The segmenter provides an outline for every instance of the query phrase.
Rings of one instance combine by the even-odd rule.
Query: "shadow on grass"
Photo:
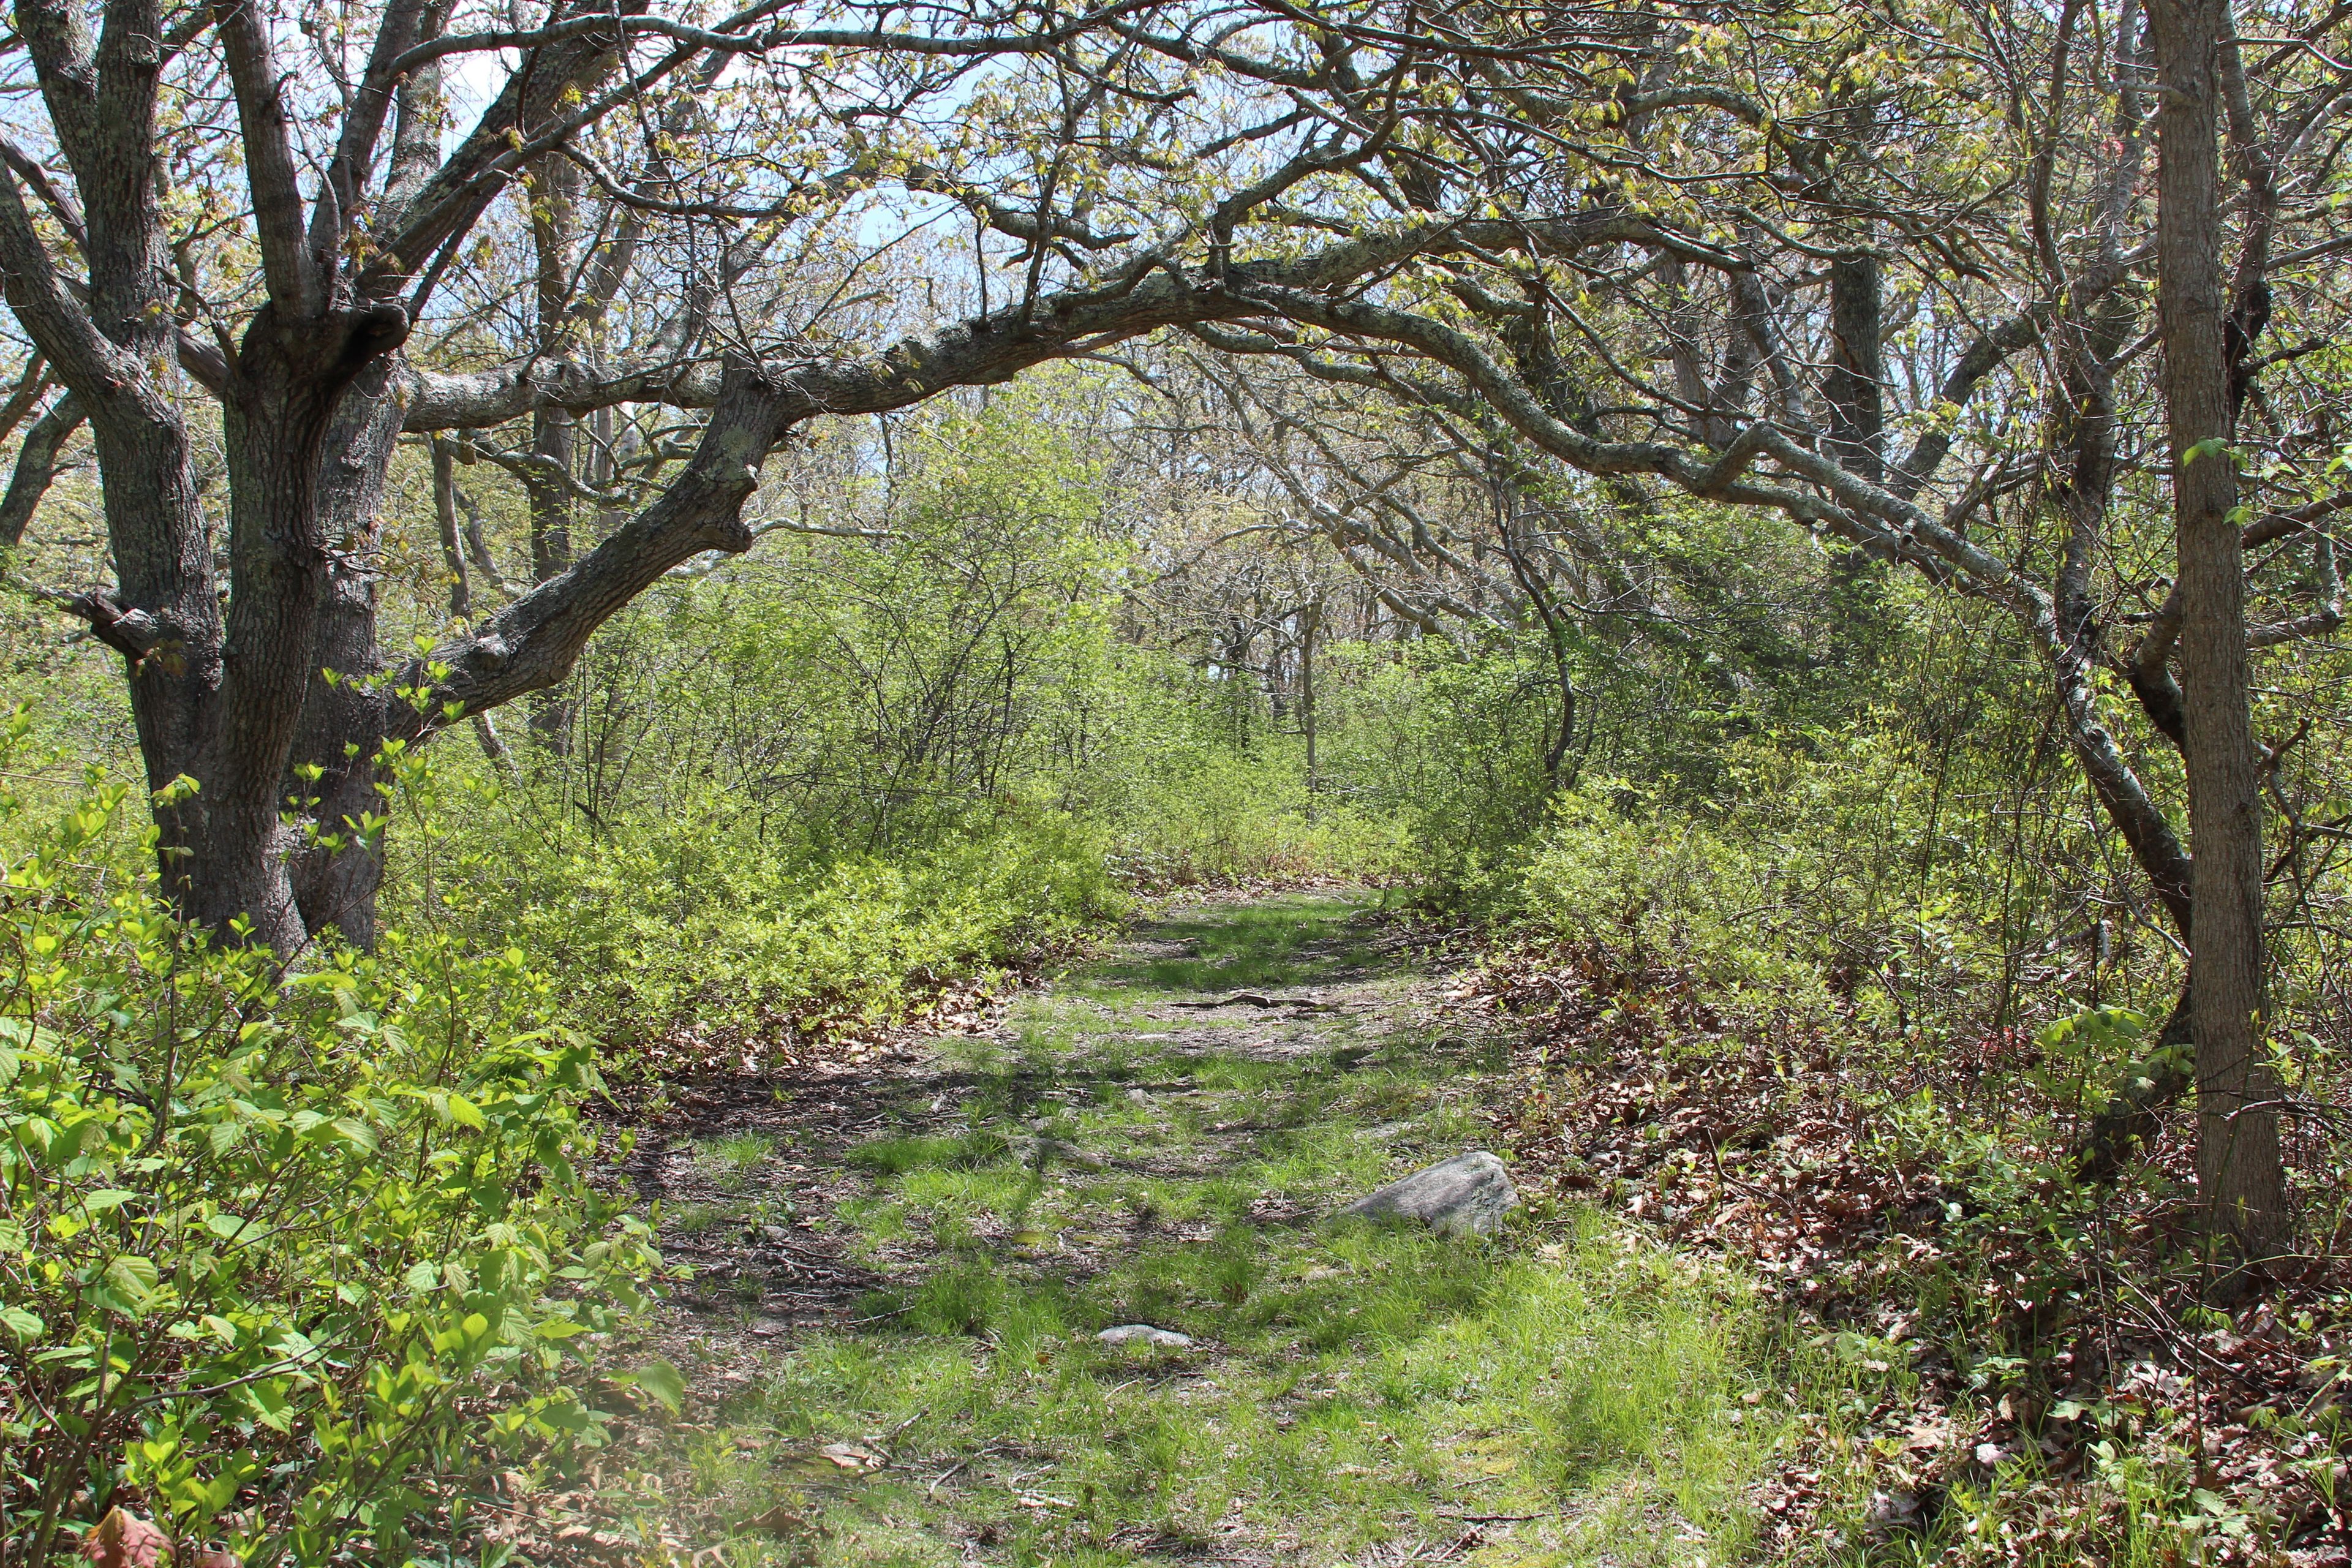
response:
[[[1129,952],[1024,1005],[1011,1045],[976,1042],[951,1094],[838,1156],[872,1185],[836,1212],[884,1282],[843,1327],[799,1340],[688,1444],[694,1492],[741,1531],[728,1547],[730,1563],[1102,1568],[1170,1555],[1329,1563],[1386,1541],[1443,1545],[1475,1519],[1512,1522],[1512,1561],[1646,1563],[1735,1560],[1755,1538],[1741,1494],[1794,1407],[1764,1376],[1766,1326],[1736,1280],[1592,1219],[1558,1214],[1491,1242],[1325,1220],[1338,1202],[1480,1137],[1480,1076],[1502,1065],[1484,1047],[1402,1022],[1382,983],[1412,972],[1355,900],[1297,898],[1189,911],[1143,929]],[[1354,985],[1330,1013],[1134,1026],[1135,1009],[1182,994]],[[1127,1322],[1178,1331],[1194,1342],[1174,1352],[1102,1344],[1098,1331]],[[827,1444],[889,1450],[873,1473],[825,1475]],[[746,1521],[810,1520],[795,1539],[764,1542]]]
[[[1212,993],[1247,988],[1299,988],[1366,978],[1403,969],[1406,962],[1367,917],[1370,905],[1361,900],[1313,896],[1292,896],[1248,906],[1215,906],[1182,911],[1147,925],[1136,932],[1137,955],[1098,966],[1085,979],[1093,991],[1149,989],[1184,993]]]

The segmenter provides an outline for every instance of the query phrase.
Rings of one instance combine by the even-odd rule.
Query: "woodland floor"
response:
[[[1356,893],[1198,905],[1168,913],[1097,959],[962,1025],[837,1068],[691,1094],[643,1137],[629,1173],[659,1209],[665,1251],[696,1268],[660,1336],[688,1384],[680,1418],[641,1439],[661,1531],[688,1551],[730,1564],[1127,1563],[1727,1563],[1755,1543],[1752,1489],[1800,1419],[1771,1319],[1726,1267],[1667,1251],[1636,1227],[1539,1204],[1491,1242],[1328,1224],[1330,1210],[1385,1180],[1492,1139],[1486,1118],[1507,1065],[1504,1041],[1462,1032],[1447,974]],[[1152,1352],[1098,1343],[1097,1330],[1133,1322],[1191,1335],[1190,1350]]]

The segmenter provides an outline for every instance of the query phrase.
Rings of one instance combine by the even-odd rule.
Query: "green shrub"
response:
[[[2014,804],[1953,775],[1956,763],[1876,719],[1839,731],[1737,741],[1721,749],[1722,792],[1716,801],[1679,801],[1623,779],[1591,779],[1555,799],[1550,825],[1526,861],[1513,911],[1542,936],[1599,940],[1652,961],[1693,970],[1723,994],[1747,993],[1771,1006],[1804,1008],[1833,1002],[1876,1032],[1937,1037],[2020,1026],[2030,1030],[2105,1002],[2158,1010],[2168,1005],[2177,977],[2164,948],[2117,921],[2104,949],[2095,940],[2116,896],[2082,820],[2053,819],[2036,841],[2020,842]]]
[[[533,843],[546,813],[528,788],[501,792],[450,801],[394,842],[401,908],[473,946],[517,944],[550,973],[573,1023],[608,1042],[619,1060],[672,1071],[755,1058],[898,1021],[933,987],[1056,945],[1120,906],[1095,835],[1062,813],[1008,803],[973,815],[962,827],[886,857],[857,855],[812,862],[768,848],[718,800],[676,814],[632,813],[568,844]]]
[[[1159,770],[1142,780],[1118,816],[1113,866],[1123,878],[1141,886],[1158,888],[1321,876],[1355,877],[1376,880],[1396,874],[1409,862],[1402,820],[1363,810],[1343,797],[1308,793],[1296,746],[1262,740],[1255,755],[1244,756],[1220,745],[1180,742],[1162,745]]]
[[[1820,994],[1822,974],[1806,943],[1773,940],[1789,903],[1785,862],[1756,855],[1682,813],[1646,817],[1619,808],[1611,798],[1624,787],[1601,781],[1555,801],[1552,828],[1527,866],[1519,895],[1527,916],[1549,936],[1595,940],[1690,968],[1726,991],[1776,994],[1787,997]]]
[[[1509,885],[1544,825],[1548,788],[1541,760],[1559,701],[1555,677],[1539,656],[1525,647],[1499,647],[1464,657],[1441,640],[1403,646],[1361,645],[1334,648],[1328,769],[1356,809],[1387,823],[1409,853],[1397,856],[1440,899],[1481,904]]]
[[[95,790],[27,854],[0,863],[0,1529],[10,1560],[46,1563],[65,1531],[94,1521],[115,1501],[140,1502],[183,1542],[219,1537],[246,1561],[322,1563],[363,1541],[370,1561],[406,1562],[412,1528],[463,1531],[468,1488],[532,1448],[545,1455],[599,1439],[604,1417],[582,1396],[592,1348],[635,1308],[657,1263],[646,1226],[586,1184],[580,1165],[593,1149],[576,1107],[597,1085],[589,1045],[538,1025],[546,995],[517,952],[470,961],[445,943],[387,939],[379,957],[334,953],[289,973],[268,953],[213,948],[186,932],[140,883],[94,879],[83,864],[129,792]]]

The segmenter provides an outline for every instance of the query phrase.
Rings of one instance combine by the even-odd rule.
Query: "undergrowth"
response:
[[[214,944],[180,923],[140,879],[108,877],[109,837],[128,791],[99,783],[51,823],[5,822],[16,849],[0,860],[0,1552],[41,1565],[123,1507],[156,1546],[212,1561],[326,1563],[351,1553],[397,1563],[425,1550],[501,1555],[480,1533],[500,1471],[568,1474],[642,1398],[676,1398],[675,1373],[614,1361],[609,1342],[641,1315],[659,1264],[646,1223],[590,1178],[612,1149],[579,1114],[599,1088],[593,1045],[554,1022],[553,996],[516,950],[473,956],[444,942],[389,935],[376,955],[331,951],[291,972],[267,952]],[[21,817],[24,803],[0,790],[0,818]]]
[[[1876,1040],[1850,1011],[1740,1006],[1671,954],[1591,939],[1532,943],[1499,953],[1464,1005],[1508,1016],[1520,1033],[1517,1092],[1502,1118],[1515,1158],[1560,1194],[1651,1225],[1672,1244],[1738,1259],[1770,1287],[1814,1350],[1888,1375],[1884,1396],[1850,1410],[1851,1429],[1827,1450],[1863,1478],[1848,1490],[1822,1483],[1816,1457],[1789,1463],[1767,1495],[1775,1552],[1870,1563],[2277,1563],[2344,1544],[2352,1527],[2340,1483],[2352,1436],[2337,1412],[2336,1388],[2352,1319],[2352,1281],[2324,1263],[2282,1271],[2259,1302],[2230,1313],[2203,1305],[2212,1277],[2197,1252],[2187,1127],[2168,1124],[2119,1187],[2086,1185],[2074,1175],[2079,1131],[2135,1031],[2066,1026],[2004,1033],[1932,1057]]]

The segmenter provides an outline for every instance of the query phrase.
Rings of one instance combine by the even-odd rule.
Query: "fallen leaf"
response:
[[[168,1568],[173,1558],[169,1536],[152,1522],[116,1506],[85,1536],[82,1556],[100,1568]]]

